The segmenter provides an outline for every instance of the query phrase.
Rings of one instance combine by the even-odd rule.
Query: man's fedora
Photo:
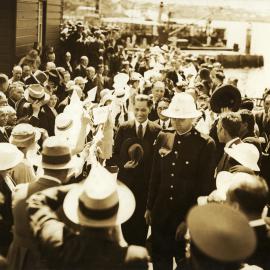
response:
[[[191,240],[200,251],[207,256],[215,260],[226,263],[241,262],[252,254],[256,247],[256,236],[247,219],[242,213],[228,206],[214,203],[209,204],[192,208],[187,217],[187,224],[190,232]]]
[[[10,143],[15,145],[18,147],[23,147],[21,148],[27,147],[36,142],[40,139],[41,135],[40,131],[36,128],[29,124],[25,123],[22,123],[17,125],[13,128],[9,141]]]
[[[77,157],[76,156],[72,156],[70,146],[69,148],[68,142],[66,139],[59,136],[51,136],[46,139],[43,144],[42,155],[40,156],[36,156],[34,161],[32,162],[37,166],[39,166],[45,169],[59,170],[62,169],[71,169],[75,167],[77,161]]]
[[[221,108],[229,107],[232,111],[238,111],[240,107],[241,103],[241,94],[239,90],[239,89],[232,85],[227,84],[221,86],[214,91],[211,97],[210,102],[211,110],[216,113],[221,113]]]
[[[177,118],[181,119],[196,118],[200,116],[201,116],[201,112],[196,109],[196,105],[192,96],[189,94],[182,92],[180,93],[175,93],[174,97],[173,97],[171,102],[169,105],[168,109],[163,110],[162,113],[163,116],[171,118]]]
[[[83,226],[101,228],[111,227],[122,224],[131,217],[135,209],[135,198],[131,191],[123,184],[115,180],[115,176],[112,174],[99,164],[93,166],[87,179],[82,183],[76,185],[73,189],[69,191],[64,200],[63,209],[66,216],[72,223]]]
[[[37,100],[41,101],[45,101],[43,102],[46,103],[48,102],[50,98],[49,94],[46,93],[44,87],[43,87],[39,84],[32,84],[25,90],[24,95],[25,98],[28,102],[32,103],[32,102]]]
[[[48,79],[48,77],[45,72],[38,70],[36,71],[35,72],[35,73],[30,75],[30,77],[26,79],[25,83],[26,85],[35,84],[39,84],[43,86],[44,86],[44,84]]]
[[[127,162],[130,161],[134,161],[139,163],[142,159],[145,153],[150,151],[148,146],[147,148],[147,144],[142,142],[142,140],[136,137],[132,137],[134,138],[129,138],[124,141],[121,146],[120,153],[121,160],[123,165]]]
[[[258,163],[260,156],[259,150],[257,148],[254,144],[248,143],[239,143],[241,144],[237,144],[231,145],[233,146],[229,148],[225,147],[224,150],[229,156],[238,162],[242,165],[254,171],[260,171],[260,169],[257,163]]]
[[[2,171],[10,169],[14,167],[20,163],[23,159],[23,153],[20,151],[18,149],[15,145],[8,143],[0,143],[0,171]]]

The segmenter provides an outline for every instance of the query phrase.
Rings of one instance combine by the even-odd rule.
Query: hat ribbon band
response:
[[[69,154],[57,156],[50,156],[43,154],[42,155],[42,162],[49,164],[58,165],[68,163],[71,159],[71,155]]]
[[[102,220],[110,218],[115,215],[118,211],[119,206],[119,202],[116,203],[116,204],[109,208],[104,209],[100,210],[102,209],[96,210],[98,209],[93,209],[86,207],[84,203],[80,200],[79,201],[79,208],[82,214],[87,217],[96,220]]]
[[[29,94],[29,97],[34,100],[42,100],[43,99],[45,95],[44,95],[41,97],[40,98],[34,97]]]

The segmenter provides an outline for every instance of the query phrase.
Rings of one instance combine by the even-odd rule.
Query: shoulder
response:
[[[125,129],[130,128],[134,126],[134,120],[128,120],[130,121],[126,121],[122,123],[119,127],[119,129],[122,128],[120,129]]]
[[[202,142],[211,144],[215,144],[213,139],[208,135],[200,132],[198,130],[194,129],[192,133],[195,138],[196,138]]]

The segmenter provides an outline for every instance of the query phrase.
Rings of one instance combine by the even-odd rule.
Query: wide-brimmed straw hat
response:
[[[237,144],[231,145],[233,146],[229,148],[225,147],[224,150],[230,157],[234,159],[242,165],[254,171],[260,171],[260,169],[257,163],[258,163],[260,155],[258,150],[256,146],[250,143],[239,143],[241,144]]]
[[[187,224],[190,232],[191,240],[200,251],[207,256],[215,260],[226,263],[243,261],[253,253],[256,247],[256,236],[247,219],[242,213],[228,206],[214,203],[211,203],[206,205],[194,207],[189,213],[187,219]]]
[[[14,167],[20,163],[23,159],[23,153],[20,151],[18,149],[15,145],[8,143],[0,143],[0,171],[2,171],[10,169]]]
[[[69,191],[64,200],[63,209],[66,216],[72,223],[83,226],[101,228],[111,227],[122,224],[131,217],[135,209],[135,199],[133,194],[125,185],[120,182],[115,181],[115,176],[100,165],[94,165],[92,168],[88,177],[83,184],[79,184]]]
[[[32,102],[37,100],[44,101],[45,103],[49,101],[50,97],[49,94],[46,93],[44,87],[43,87],[39,84],[32,84],[25,90],[24,95],[25,99],[29,102],[32,103]]]
[[[196,105],[192,96],[186,93],[182,92],[183,93],[176,93],[172,99],[172,100],[167,109],[163,110],[161,114],[166,117],[173,118],[185,119],[192,118],[196,118],[200,116],[201,116],[201,112],[196,109]]]
[[[10,143],[15,145],[18,147],[27,147],[36,142],[40,139],[41,135],[41,132],[36,128],[29,124],[25,123],[22,123],[17,125],[13,128],[9,141]]]
[[[41,167],[45,169],[59,170],[62,169],[70,169],[74,168],[77,163],[77,159],[78,160],[76,156],[72,156],[70,146],[69,148],[68,142],[66,139],[59,136],[51,136],[45,140],[43,144],[42,155],[40,156],[36,156],[34,161],[33,162],[34,165]]]

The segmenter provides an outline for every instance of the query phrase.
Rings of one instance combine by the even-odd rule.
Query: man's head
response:
[[[228,190],[226,196],[227,203],[234,207],[234,208],[239,209],[244,213],[245,213],[249,220],[261,218],[262,212],[268,201],[269,197],[269,190],[267,184],[264,179],[258,176],[245,173],[237,173],[234,177],[235,181],[233,181]]]
[[[269,112],[270,104],[270,89],[269,89],[264,93],[263,97],[264,103],[264,107],[265,113],[268,113]]]
[[[91,66],[87,67],[86,71],[87,79],[93,80],[92,79],[94,78],[95,74],[95,68]]]
[[[8,117],[7,111],[6,111],[5,107],[0,107],[0,127],[3,127],[7,125]]]
[[[87,81],[87,80],[80,76],[79,76],[74,79],[75,85],[78,85],[81,89],[83,91],[85,87],[85,85]]]
[[[148,116],[151,110],[152,104],[152,100],[146,95],[145,95],[140,94],[135,96],[134,105],[134,112],[136,120],[140,123],[144,123],[148,118]]]
[[[162,98],[163,96],[164,98],[165,90],[165,85],[162,81],[158,81],[154,83],[152,89],[152,93],[154,102],[156,102]]]
[[[16,102],[20,100],[23,96],[24,92],[24,90],[23,86],[19,83],[14,83],[10,86],[9,93],[9,97]]]
[[[50,52],[47,57],[47,61],[50,62],[55,62],[56,58],[55,53],[54,52]]]
[[[86,67],[88,66],[89,61],[87,56],[81,56],[80,60],[80,64]]]
[[[253,136],[251,135],[254,134],[255,120],[255,118],[252,112],[246,109],[244,109],[239,111],[242,120],[241,124],[240,133],[240,138],[244,138],[247,135]]]
[[[30,76],[32,72],[31,67],[28,65],[24,65],[22,68],[22,78],[24,78]]]
[[[168,98],[161,98],[158,103],[157,108],[157,112],[159,119],[161,119],[163,121],[167,121],[168,119],[168,117],[162,115],[161,112],[169,107],[170,101]]]
[[[229,112],[221,115],[218,121],[217,130],[218,138],[221,143],[226,143],[235,138],[239,137],[240,135],[240,131],[242,119],[239,113]]]
[[[12,71],[13,81],[20,81],[22,77],[22,70],[21,66],[14,66]]]
[[[3,93],[7,92],[9,84],[8,80],[8,76],[6,74],[0,73],[0,91],[5,92]]]
[[[68,62],[72,61],[71,60],[71,53],[70,52],[66,52],[65,56],[65,60]]]
[[[48,72],[52,70],[52,69],[56,69],[56,66],[54,62],[47,62],[46,65],[46,71]]]
[[[17,122],[17,116],[16,112],[14,108],[10,106],[6,106],[6,110],[8,117],[7,125],[10,126],[15,126]]]

